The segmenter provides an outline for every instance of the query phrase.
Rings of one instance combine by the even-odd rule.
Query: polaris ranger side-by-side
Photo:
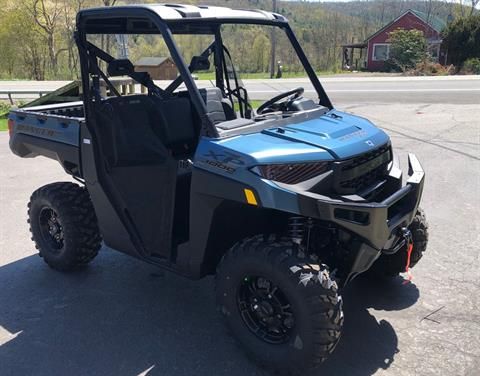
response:
[[[193,279],[215,274],[217,305],[233,335],[256,361],[273,371],[293,374],[319,365],[334,349],[339,340],[343,323],[342,301],[338,290],[364,271],[375,277],[395,276],[416,264],[426,248],[428,232],[423,212],[419,208],[425,175],[415,155],[408,156],[409,172],[405,185],[388,136],[366,119],[335,110],[285,18],[280,14],[215,7],[164,4],[114,7],[82,10],[78,15],[75,37],[81,62],[83,102],[57,104],[14,110],[9,114],[10,150],[22,157],[44,156],[58,160],[66,171],[82,185],[66,182],[49,184],[35,191],[27,208],[32,235],[41,256],[54,269],[67,271],[93,261],[104,241],[107,246]],[[293,87],[253,109],[248,92],[238,74],[238,68],[227,42],[235,29],[242,33],[247,26],[273,28],[278,35],[283,35],[305,71],[313,90]],[[155,35],[162,39],[180,75],[168,84],[156,82],[147,72],[139,72],[128,58],[113,58],[114,52],[99,47],[97,35],[128,35],[134,43],[150,43]],[[210,40],[207,46],[188,63],[177,41],[187,36]],[[148,90],[143,94],[122,95],[112,82],[114,76],[127,76]],[[212,68],[216,76],[211,87],[198,88],[192,73]],[[107,86],[110,96],[105,96],[101,86]],[[313,100],[306,95],[314,91]]]

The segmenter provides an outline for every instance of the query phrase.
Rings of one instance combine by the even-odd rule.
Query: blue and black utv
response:
[[[255,360],[270,370],[291,375],[319,365],[334,349],[339,340],[343,324],[342,301],[338,290],[364,271],[376,276],[395,276],[417,263],[426,249],[428,232],[424,216],[419,207],[425,175],[415,155],[408,155],[409,174],[405,185],[388,136],[366,119],[335,110],[284,16],[274,13],[211,7],[168,4],[112,7],[82,10],[78,15],[75,37],[79,51],[84,101],[13,110],[9,116],[11,151],[22,157],[45,156],[59,161],[67,173],[82,185],[67,182],[50,184],[35,191],[28,206],[29,224],[40,255],[53,269],[65,271],[87,264],[96,256],[102,244],[193,279],[215,275],[218,307],[232,333]],[[272,97],[256,109],[250,97],[262,95],[262,90],[248,89],[238,74],[253,64],[268,65],[268,60],[237,49],[235,40],[252,37],[256,51],[269,51],[266,42],[258,48],[257,35],[275,36],[285,72],[292,66],[301,67],[308,79],[271,81]],[[156,56],[168,54],[178,74],[173,80],[156,80],[155,71],[143,71],[132,63],[143,49]],[[129,95],[115,84],[115,76],[125,76],[133,81]],[[211,71],[212,81],[195,81],[194,72]],[[191,55],[192,45],[200,51]],[[131,94],[141,87],[142,94]]]

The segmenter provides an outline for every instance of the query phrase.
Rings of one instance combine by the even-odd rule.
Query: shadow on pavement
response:
[[[385,320],[377,321],[375,317],[368,312],[369,307],[376,310],[395,311],[405,309],[413,305],[419,299],[419,291],[413,283],[403,285],[403,279],[399,277],[391,280],[375,281],[360,277],[343,292],[345,321],[342,339],[332,355],[324,364],[322,368],[315,374],[348,375],[372,375],[379,369],[386,369],[390,367],[398,350],[398,340],[394,329],[389,322]]]
[[[67,375],[71,376],[88,375],[116,376],[145,374],[152,375],[266,375],[247,359],[226,333],[214,307],[213,283],[211,277],[200,281],[190,281],[105,249],[90,267],[72,274],[63,274],[50,270],[37,255],[0,267],[0,375]],[[397,337],[391,325],[385,321],[378,322],[366,309],[398,310],[414,304],[418,297],[418,291],[414,285],[402,286],[400,280],[380,285],[361,280],[352,284],[344,293],[346,321],[344,335],[334,354],[316,374],[370,375],[380,368],[387,368],[391,363],[397,350]]]

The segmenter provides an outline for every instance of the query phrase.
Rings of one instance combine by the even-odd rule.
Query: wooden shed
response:
[[[148,72],[153,80],[172,80],[176,78],[178,74],[178,71],[176,65],[170,57],[144,57],[139,60],[135,65],[135,71],[140,72]]]

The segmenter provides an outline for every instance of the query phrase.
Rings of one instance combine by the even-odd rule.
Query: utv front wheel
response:
[[[101,245],[101,238],[94,209],[87,190],[69,182],[49,184],[39,189],[32,194],[28,207],[28,220],[33,239],[40,255],[48,265],[54,269],[62,271],[68,271],[78,266],[88,264],[97,254]]]
[[[259,236],[238,243],[226,254],[218,269],[216,279],[216,291],[218,308],[225,318],[227,326],[251,358],[264,367],[275,372],[285,374],[298,374],[308,369],[315,368],[332,353],[339,340],[343,323],[342,302],[336,283],[330,277],[327,268],[323,265],[309,263],[295,255],[295,246],[289,241],[277,241]]]

